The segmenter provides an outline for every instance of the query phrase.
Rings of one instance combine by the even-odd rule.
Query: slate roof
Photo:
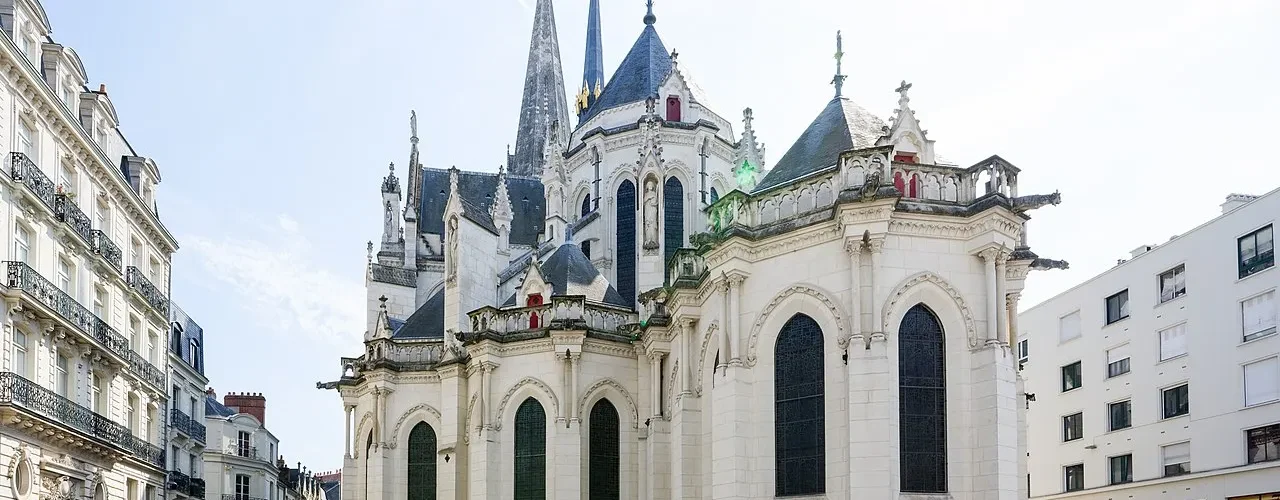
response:
[[[235,415],[237,412],[219,402],[214,398],[206,395],[206,416],[210,416],[229,417]]]
[[[510,238],[510,244],[531,246],[536,244],[545,222],[545,197],[543,185],[539,179],[508,175],[506,181],[514,216]],[[426,168],[422,170],[422,200],[419,212],[419,229],[421,233],[444,234],[443,213],[448,200],[449,182],[449,170]],[[487,228],[495,232],[488,212],[493,202],[492,198],[497,188],[497,173],[459,171],[458,188],[463,198],[472,207],[466,207],[470,218],[483,226],[485,220],[489,221]]]
[[[341,496],[341,481],[322,482],[322,486],[326,499],[327,500],[340,500]]]
[[[655,95],[659,86],[672,69],[672,63],[669,52],[664,45],[652,24],[648,24],[644,29],[608,82],[598,99],[579,120],[579,127],[604,110],[643,100]]]
[[[833,98],[822,111],[753,190],[759,192],[774,187],[834,165],[842,152],[854,149],[872,147],[883,132],[885,122],[847,98]]]
[[[392,339],[412,339],[443,338],[444,314],[444,291],[440,290],[433,295],[397,328],[394,323],[398,320],[392,320],[393,330]]]
[[[551,284],[553,296],[584,296],[589,300],[631,309],[631,307],[583,253],[578,243],[570,241],[562,244],[539,265],[543,278]],[[504,306],[516,306],[514,294],[505,301]]]
[[[569,108],[566,96],[552,0],[537,0],[536,5],[515,147],[515,153],[508,158],[508,167],[512,174],[530,176],[540,175],[544,162],[543,155],[548,132],[553,123],[559,122],[567,129],[569,122]]]

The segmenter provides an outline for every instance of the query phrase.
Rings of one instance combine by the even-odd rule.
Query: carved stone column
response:
[[[885,340],[886,332],[880,331],[883,305],[879,298],[878,289],[882,283],[883,278],[881,274],[882,253],[885,241],[883,237],[869,240],[869,248],[871,255],[872,268],[870,279],[871,290],[868,298],[872,315],[872,340]]]
[[[572,353],[569,355],[570,385],[568,393],[568,405],[570,408],[570,423],[579,423],[580,419],[577,402],[581,367],[581,353]]]
[[[732,327],[731,316],[729,310],[729,289],[728,280],[726,279],[715,284],[721,295],[721,305],[723,320],[722,328],[720,329],[718,341],[720,348],[719,362],[717,363],[716,370],[727,367],[730,357],[729,345],[730,347],[729,332]]]
[[[978,256],[984,261],[984,272],[986,304],[986,332],[984,337],[985,343],[998,342],[998,333],[999,317],[996,263],[998,259],[999,251],[993,248],[981,251]]]
[[[729,331],[730,343],[730,364],[734,366],[742,366],[742,360],[740,354],[742,348],[740,334],[740,307],[741,285],[745,278],[739,275],[733,275],[728,277],[729,287],[728,295],[729,299],[729,308],[731,328]]]
[[[352,458],[351,450],[352,436],[351,438],[352,416],[355,405],[344,404],[345,417],[344,420],[345,433],[344,446],[344,457],[349,459]]]
[[[570,372],[568,352],[564,353],[556,352],[557,366],[561,374],[561,389],[560,394],[568,395],[570,380]],[[559,413],[556,417],[557,423],[564,422],[568,419],[568,405],[560,405]]]
[[[998,314],[996,315],[997,335],[995,338],[997,342],[1005,342],[1009,337],[1009,331],[1007,301],[1007,282],[1006,278],[1007,272],[1007,260],[1010,253],[1002,251],[997,256],[995,266],[996,288],[996,305]]]
[[[1017,321],[1018,313],[1018,304],[1020,297],[1021,291],[1007,293],[1006,308],[1008,327],[1008,341],[1011,349],[1016,349],[1019,334]]]
[[[680,386],[680,394],[684,396],[692,393],[693,386],[691,382],[691,374],[698,360],[695,360],[696,353],[692,346],[692,339],[694,335],[694,328],[695,320],[691,318],[686,317],[680,319],[681,335],[682,365],[680,368],[681,381]]]
[[[845,249],[849,256],[850,269],[849,276],[851,325],[850,336],[850,344],[855,340],[862,341],[862,313],[861,302],[862,298],[860,274],[861,268],[861,256],[864,245],[860,238],[846,238]]]
[[[651,351],[649,357],[651,365],[651,401],[653,416],[656,420],[662,416],[661,395],[661,377],[663,353],[656,351]]]

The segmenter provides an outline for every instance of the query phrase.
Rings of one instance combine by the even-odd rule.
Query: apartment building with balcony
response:
[[[1027,400],[1029,484],[1033,498],[1074,499],[1208,499],[1273,498],[1280,495],[1280,335],[1276,335],[1280,273],[1275,264],[1275,231],[1280,213],[1280,189],[1261,196],[1228,196],[1221,215],[1160,245],[1142,245],[1111,269],[1020,314],[1019,350]]]
[[[85,67],[75,50],[52,39],[50,21],[38,0],[0,0],[0,125],[0,238],[5,252],[0,292],[5,302],[0,338],[0,466],[11,472],[0,479],[0,500],[34,500],[38,498],[155,499],[165,486],[164,424],[169,394],[164,343],[169,317],[167,294],[171,256],[178,245],[156,215],[156,191],[161,178],[156,164],[135,150],[120,131],[120,116],[103,86],[90,87]]]
[[[283,500],[279,487],[281,471],[277,462],[279,441],[265,426],[266,398],[259,393],[230,393],[224,396],[223,402],[218,401],[211,388],[205,400],[205,419],[208,439],[204,452],[204,477],[206,485],[206,498],[226,500]]]
[[[170,498],[181,500],[193,499],[204,500],[206,487],[204,476],[203,456],[208,440],[205,422],[207,378],[204,373],[203,330],[190,316],[175,303],[171,307],[170,334],[167,353],[168,357],[170,394],[167,416],[168,484]]]

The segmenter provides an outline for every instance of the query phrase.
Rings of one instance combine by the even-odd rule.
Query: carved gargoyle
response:
[[[880,168],[873,168],[866,174],[864,183],[861,189],[860,195],[863,200],[868,200],[875,197],[882,182],[882,176]]]
[[[1063,260],[1059,260],[1040,258],[1036,258],[1031,264],[1030,269],[1035,270],[1045,270],[1058,269],[1065,270],[1069,268],[1069,263]]]
[[[1061,203],[1061,197],[1059,192],[1055,191],[1054,193],[1046,195],[1030,195],[1017,197],[1012,200],[1012,209],[1016,212],[1021,213],[1040,208],[1047,205],[1057,205]]]

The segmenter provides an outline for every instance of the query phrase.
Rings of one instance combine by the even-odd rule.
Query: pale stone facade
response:
[[[346,420],[342,497],[347,499],[434,498],[898,498],[1025,499],[1024,397],[1010,348],[1018,298],[1029,270],[1065,266],[1031,253],[1024,236],[1027,211],[1060,201],[1058,195],[1018,196],[1018,169],[995,155],[965,169],[939,160],[908,104],[909,83],[898,87],[899,105],[887,123],[841,95],[843,77],[837,68],[835,97],[772,169],[766,163],[746,109],[742,136],[709,108],[659,38],[651,10],[639,38],[604,90],[579,94],[577,128],[551,127],[536,200],[521,192],[532,179],[418,167],[415,130],[403,212],[400,184],[393,172],[382,181],[383,239],[375,260],[370,242],[368,325],[362,355],[343,359],[341,378],[317,386],[340,391]],[[549,20],[549,0],[541,0],[536,15]]]
[[[167,457],[169,476],[168,486],[170,497],[179,500],[193,499],[201,500],[205,498],[204,462],[203,457],[208,438],[205,422],[206,390],[209,381],[204,372],[203,329],[175,303],[171,305],[171,327],[167,347],[170,393],[167,421]]]
[[[7,276],[0,289],[5,301],[0,347],[0,499],[75,498],[157,499],[166,487],[165,424],[168,394],[166,358],[170,256],[178,247],[155,213],[159,167],[133,150],[118,127],[120,119],[103,85],[90,91],[84,67],[74,50],[53,41],[49,21],[37,0],[0,0],[0,151],[6,152],[0,182],[0,205]]]
[[[1025,391],[1036,396],[1028,411],[1031,495],[1038,498],[1129,499],[1271,497],[1280,493],[1280,336],[1276,335],[1280,274],[1274,267],[1274,222],[1280,210],[1280,189],[1258,197],[1231,195],[1223,205],[1222,215],[1158,245],[1143,245],[1111,269],[1020,314]],[[1067,433],[1065,419],[1079,415],[1078,432]],[[1123,296],[1122,308],[1108,308],[1108,299]]]

